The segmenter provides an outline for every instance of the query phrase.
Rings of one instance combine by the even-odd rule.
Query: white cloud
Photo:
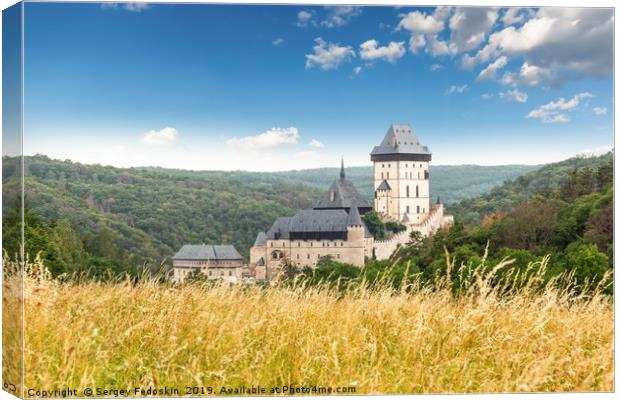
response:
[[[284,128],[275,127],[267,131],[254,136],[239,137],[241,138],[234,137],[226,141],[227,145],[235,149],[250,150],[271,150],[280,147],[294,145],[298,143],[300,137],[298,129],[294,127]]]
[[[314,11],[302,10],[297,15],[297,20],[296,25],[299,27],[306,27],[311,21],[314,15]]]
[[[309,143],[309,146],[318,148],[322,148],[326,146],[321,142],[315,139],[311,139]]]
[[[434,15],[426,15],[418,11],[414,11],[402,16],[402,18],[397,28],[398,30],[403,28],[414,34],[424,33],[424,34],[440,32],[444,30],[444,24],[443,20],[436,19]]]
[[[360,66],[358,66],[354,68],[353,71],[355,75],[359,75],[362,71],[362,67]]]
[[[178,141],[180,136],[178,131],[174,128],[170,127],[166,127],[158,131],[152,130],[143,134],[142,137],[142,141],[148,145],[159,146],[169,145],[173,144]]]
[[[120,3],[116,3],[110,2],[112,3],[102,3],[101,6],[102,9],[106,9],[117,10],[121,6],[124,10],[132,12],[140,12],[149,8],[149,4],[145,2],[138,2]]]
[[[440,64],[432,64],[430,68],[431,71],[434,72],[440,71],[440,70],[444,68],[444,66]]]
[[[316,45],[313,47],[314,53],[312,54],[306,54],[306,68],[311,68],[316,65],[323,70],[328,70],[337,68],[342,62],[346,61],[355,56],[355,53],[350,46],[340,46],[330,42],[326,42],[321,38],[315,38]]]
[[[483,93],[481,96],[482,99],[484,100],[488,100],[494,97],[493,93]]]
[[[609,152],[613,150],[613,145],[602,145],[604,146],[600,146],[593,149],[587,149],[579,151],[576,155],[578,157],[583,158],[587,158],[600,156]]]
[[[464,92],[468,87],[468,85],[466,84],[464,84],[461,86],[452,85],[447,89],[446,94],[452,94],[456,93],[460,94]]]
[[[359,54],[362,59],[372,61],[378,59],[383,59],[390,63],[394,63],[405,54],[404,42],[390,42],[387,46],[379,47],[379,43],[375,40],[368,40],[360,45],[360,50]]]
[[[276,39],[272,41],[272,43],[274,46],[278,46],[284,42],[284,39],[282,38],[276,38]]]
[[[513,8],[508,8],[504,13],[501,19],[503,25],[507,27],[508,26],[513,25],[519,23],[524,20],[524,16],[518,13],[523,9],[515,7],[511,7]]]
[[[418,50],[426,45],[426,41],[423,34],[415,34],[410,37],[409,42],[409,49],[413,54],[417,54]]]
[[[147,9],[148,7],[148,3],[135,2],[132,2],[128,3],[123,3],[123,6],[125,10],[133,12],[140,12]]]
[[[477,78],[478,81],[493,80],[497,79],[497,71],[502,68],[507,64],[507,56],[501,56],[492,63],[487,66],[486,68],[481,71]]]
[[[498,18],[498,13],[496,8],[475,7],[457,7],[449,21],[449,25],[451,32],[451,42],[455,47],[458,53],[473,50],[479,47],[484,41]]]
[[[320,24],[325,27],[330,28],[334,28],[341,27],[349,23],[351,19],[362,14],[362,7],[356,6],[324,6],[327,11],[327,16]]]
[[[594,114],[597,115],[606,115],[607,113],[607,108],[605,107],[594,107],[593,110]]]
[[[426,39],[427,45],[425,51],[433,56],[452,55],[456,53],[457,49],[453,44],[446,41],[440,39],[435,33],[434,35],[426,35]]]
[[[518,102],[523,103],[527,102],[528,96],[528,94],[524,92],[520,92],[517,88],[513,90],[508,90],[505,92],[500,92],[499,95],[502,98],[507,99],[511,99]]]
[[[544,68],[534,65],[529,65],[528,63],[524,63],[521,67],[518,73],[509,72],[505,72],[501,80],[502,84],[511,85],[515,87],[520,86],[535,86],[543,84],[551,79],[552,73],[550,69]]]
[[[525,118],[529,118],[538,119],[545,123],[565,123],[570,121],[570,118],[565,113],[573,110],[577,108],[582,100],[594,97],[590,92],[584,92],[576,95],[568,101],[561,97],[555,102],[550,102],[538,108],[531,111]]]
[[[449,18],[454,10],[454,8],[449,6],[437,6],[432,14],[435,20],[442,21],[443,21]]]
[[[527,85],[557,84],[568,79],[578,79],[586,77],[606,77],[611,75],[612,70],[613,13],[610,9],[596,8],[543,7],[536,11],[531,18],[520,27],[509,26],[490,35],[487,44],[473,56],[467,55],[463,57],[462,65],[469,67],[487,61],[492,57],[502,54],[511,58],[523,57],[523,66],[537,69],[536,79],[518,79],[523,73],[523,67],[519,74],[513,73],[507,75],[507,82],[515,86]]]

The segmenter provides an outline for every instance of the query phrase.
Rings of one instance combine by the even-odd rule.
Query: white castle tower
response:
[[[428,147],[421,144],[409,124],[398,125],[392,124],[389,128],[381,144],[374,147],[371,153],[371,160],[374,164],[374,208],[386,220],[392,220],[407,224],[420,224],[427,219],[431,210],[430,202],[429,165],[431,158],[431,153]]]

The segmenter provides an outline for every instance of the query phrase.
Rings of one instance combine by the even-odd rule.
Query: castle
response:
[[[242,258],[233,246],[186,245],[173,257],[174,279],[180,282],[195,269],[201,270],[210,278],[217,278],[235,282],[247,274],[258,280],[274,280],[285,260],[297,267],[315,267],[322,256],[330,256],[333,260],[363,267],[367,258],[388,259],[399,246],[409,241],[412,232],[418,232],[426,237],[441,227],[452,224],[453,217],[445,214],[439,197],[434,205],[430,205],[430,182],[429,165],[431,153],[428,147],[421,144],[410,126],[393,124],[389,128],[382,142],[374,147],[370,155],[374,166],[374,208],[360,194],[351,181],[347,179],[343,160],[339,175],[312,209],[298,211],[293,217],[278,217],[266,232],[259,232],[250,251],[250,265],[243,268]],[[375,240],[368,230],[361,216],[374,209],[385,222],[397,222],[405,226],[405,230],[385,240]]]
[[[434,205],[430,206],[430,182],[429,165],[431,153],[428,147],[421,145],[410,125],[390,125],[382,142],[371,151],[371,160],[374,165],[374,210],[378,212],[384,221],[394,221],[405,225],[405,230],[385,241],[375,241],[360,216],[372,209],[347,178],[343,163],[339,175],[313,209],[299,211],[294,217],[279,217],[267,232],[260,232],[250,252],[250,269],[258,280],[275,278],[284,259],[299,267],[307,266],[314,267],[321,256],[330,256],[336,261],[363,266],[366,258],[388,259],[400,244],[408,242],[411,232],[419,232],[426,237],[439,228],[452,223],[452,216],[444,215],[443,206],[439,200]]]

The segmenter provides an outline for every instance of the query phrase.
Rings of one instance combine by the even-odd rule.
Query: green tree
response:
[[[362,218],[368,229],[375,239],[385,239],[386,235],[386,227],[379,215],[376,211],[370,211],[365,214]]]

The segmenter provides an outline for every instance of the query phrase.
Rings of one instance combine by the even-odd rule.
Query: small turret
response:
[[[353,205],[350,210],[347,219],[347,226],[363,226],[363,223],[360,216],[358,209],[355,205]]]

